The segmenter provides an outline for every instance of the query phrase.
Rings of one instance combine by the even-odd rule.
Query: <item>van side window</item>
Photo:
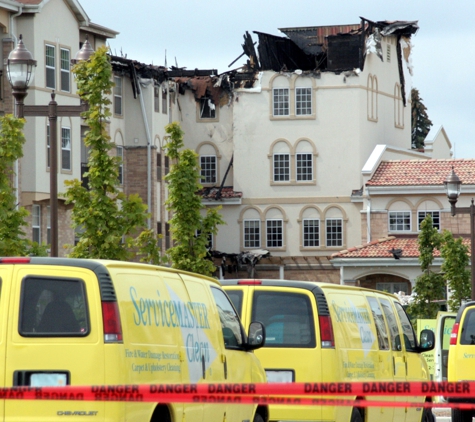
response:
[[[462,329],[460,340],[460,344],[469,345],[475,345],[475,313],[473,309],[469,309],[466,313]]]
[[[401,304],[397,302],[394,302],[396,308],[398,313],[402,328],[405,347],[407,351],[412,351],[416,350],[417,346],[417,342],[415,333],[412,327],[412,325],[408,317]]]
[[[89,333],[89,328],[85,289],[83,281],[76,279],[67,279],[35,277],[26,277],[22,282],[20,309],[19,334],[25,337],[63,337],[84,336]]]
[[[237,291],[231,290],[229,290],[226,292],[228,296],[233,304],[240,318],[242,317],[242,308],[243,292],[241,291],[235,290]]]
[[[308,296],[303,294],[268,291],[260,291],[254,293],[252,313],[251,320],[262,322],[266,328],[266,338],[265,347],[283,347],[312,348],[316,346],[315,335],[314,319],[311,304]]]
[[[389,350],[390,346],[389,345],[389,339],[388,332],[384,318],[382,310],[379,303],[376,298],[368,297],[368,301],[370,305],[375,323],[378,341],[380,351],[381,350]]]
[[[239,318],[225,293],[219,289],[211,288],[217,306],[222,327],[222,331],[224,339],[225,348],[236,348],[242,346],[243,342],[242,327]]]
[[[399,329],[397,323],[397,319],[390,302],[386,299],[379,299],[383,310],[384,315],[385,315],[389,330],[389,337],[392,350],[398,350],[397,339],[399,335]]]

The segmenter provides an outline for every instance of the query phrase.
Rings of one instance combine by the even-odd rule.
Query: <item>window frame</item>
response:
[[[120,157],[120,162],[118,168],[118,176],[119,184],[123,186],[124,178],[124,150],[123,146],[119,145],[116,145],[116,154],[119,159]]]
[[[310,116],[313,114],[312,93],[312,87],[295,87],[295,116]],[[302,94],[301,91],[305,91],[303,90],[307,91],[305,95]],[[302,110],[305,111],[307,112],[302,112]],[[299,111],[300,108],[300,113]]]
[[[200,155],[199,160],[200,158],[200,173],[201,179],[200,183],[208,185],[217,183],[217,155]]]
[[[113,92],[114,100],[113,107],[114,115],[117,116],[122,116],[124,115],[123,110],[123,78],[120,76],[114,75],[114,83]]]
[[[60,87],[62,92],[71,92],[71,77],[70,64],[71,54],[69,49],[62,47],[60,50]],[[67,59],[63,59],[63,53],[67,53]],[[63,86],[63,82],[67,82],[67,89]],[[62,67],[65,63],[67,67]]]
[[[291,165],[290,164],[291,158],[290,153],[273,153],[273,182],[290,182]]]
[[[266,221],[266,247],[270,249],[280,248],[284,248],[284,223],[283,219],[279,218],[267,218]]]
[[[296,178],[296,182],[311,182],[313,179],[313,154],[310,152],[301,152],[295,154]],[[300,158],[303,156],[308,156],[304,159]],[[302,178],[302,176],[306,176],[306,178]]]
[[[343,247],[343,219],[338,217],[333,217],[331,218],[325,218],[325,243],[326,247]],[[329,223],[334,223],[332,222],[336,222],[340,223],[337,226],[333,224],[329,226]],[[335,232],[335,227],[338,230],[339,227],[339,232]],[[337,239],[339,235],[340,239]]]
[[[432,218],[433,223],[433,227],[437,229],[439,231],[441,230],[440,221],[441,223],[441,218],[440,212],[439,210],[429,211],[421,210],[417,210],[417,215],[418,231],[422,230],[421,229],[421,224],[425,217],[430,214]],[[437,222],[436,222],[434,217],[436,213],[437,215]],[[421,214],[425,214],[423,218],[421,218]]]
[[[41,244],[41,206],[38,204],[32,204],[32,241]]]
[[[49,89],[56,89],[56,45],[46,43],[45,46],[45,87]],[[47,54],[49,49],[53,54]],[[52,82],[52,86],[49,85],[49,82]]]
[[[199,99],[199,119],[206,120],[212,120],[217,118],[217,108],[212,99],[210,96],[204,96]]]
[[[247,249],[261,248],[261,221],[258,219],[243,219],[243,247]]]
[[[61,170],[66,172],[72,171],[72,148],[71,131],[71,127],[61,127]],[[65,167],[66,157],[69,161],[69,167]],[[65,141],[70,144],[65,146]],[[66,138],[66,133],[70,135]]]
[[[311,248],[320,247],[320,219],[314,218],[302,218],[302,244],[304,248]],[[311,234],[306,228],[306,223],[311,221],[318,223],[312,226],[314,229],[316,226],[316,237],[314,230]],[[310,239],[311,235],[315,244],[306,244],[307,242],[310,243]]]
[[[290,88],[286,87],[276,87],[272,89],[272,102],[273,116],[275,117],[290,116]]]
[[[388,226],[389,232],[411,232],[412,228],[412,220],[411,211],[404,210],[406,211],[388,211]],[[404,228],[407,223],[407,218],[409,222],[409,229]],[[398,224],[397,219],[403,218],[403,222]],[[396,222],[391,223],[391,219],[396,220]],[[399,214],[404,215],[403,217],[399,216]],[[403,228],[398,228],[398,226],[402,226]],[[397,216],[392,216],[395,215]]]

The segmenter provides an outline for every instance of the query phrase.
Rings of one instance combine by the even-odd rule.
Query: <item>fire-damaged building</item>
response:
[[[419,29],[416,21],[376,21],[360,18],[350,25],[281,28],[279,36],[256,31],[244,33],[242,47],[236,46],[236,58],[227,70],[179,68],[146,64],[121,56],[111,55],[114,83],[109,131],[116,148],[111,152],[123,158],[119,176],[124,194],[139,193],[150,210],[148,225],[162,235],[161,246],[163,254],[171,244],[169,227],[170,213],[165,206],[167,187],[164,178],[171,164],[166,156],[166,124],[178,121],[184,132],[185,147],[196,151],[201,169],[202,202],[205,207],[222,207],[219,211],[226,223],[210,240],[210,254],[217,266],[216,277],[232,278],[252,276],[325,281],[375,287],[375,266],[348,271],[345,251],[391,237],[417,238],[421,213],[439,213],[440,229],[451,222],[441,186],[439,191],[423,186],[410,192],[396,185],[388,197],[384,188],[375,186],[372,179],[382,164],[396,160],[423,162],[451,159],[451,143],[442,127],[426,139],[424,151],[411,149],[411,107],[412,69],[411,52],[413,37]],[[406,257],[402,249],[399,260],[393,259],[388,247],[386,259],[397,261],[398,271],[388,265],[378,268],[378,274],[384,273],[385,290],[400,289],[410,294],[415,277],[403,268]],[[87,172],[87,150],[84,144],[76,148],[74,139],[70,171],[59,179],[79,178]],[[68,222],[70,210],[63,206],[60,210],[61,256],[69,253],[61,245],[74,243],[74,233]],[[117,34],[94,26],[90,29],[103,34],[101,43]],[[46,230],[34,232],[34,221],[28,230],[44,241]],[[39,215],[39,228],[44,229],[49,223]],[[87,130],[81,122],[81,135]],[[46,7],[41,13],[50,13]]]
[[[124,104],[139,110],[137,99],[141,94],[149,105],[142,110],[143,117],[129,127],[130,113],[125,112],[123,128],[110,128],[124,143],[125,189],[147,189],[154,223],[160,233],[167,233],[168,214],[163,206],[167,186],[161,182],[168,166],[163,152],[165,123],[178,120],[183,130],[186,147],[196,151],[201,169],[203,204],[208,207],[221,206],[220,212],[226,222],[210,241],[211,254],[217,264],[219,277],[232,278],[247,276],[327,281],[377,287],[371,268],[363,269],[350,279],[346,278],[341,253],[357,245],[373,244],[378,239],[402,236],[416,241],[419,228],[417,218],[419,211],[444,211],[443,199],[433,199],[433,192],[423,192],[409,204],[407,199],[388,201],[373,210],[366,186],[372,175],[385,160],[415,160],[421,163],[435,158],[451,159],[451,145],[443,129],[427,142],[425,151],[411,149],[411,117],[410,100],[412,68],[411,53],[412,37],[419,29],[416,21],[371,21],[362,17],[358,24],[315,27],[280,28],[283,37],[257,32],[244,34],[243,52],[231,65],[237,66],[227,71],[155,67],[116,57],[111,57],[116,75],[128,79],[131,93],[124,95]],[[384,271],[384,289],[411,292],[415,280],[414,271]],[[146,130],[140,135],[125,134],[141,120],[144,126],[153,121],[154,136],[146,143]],[[392,218],[406,212],[408,207],[415,222],[401,230]],[[137,160],[147,162],[152,163],[131,171]],[[383,259],[394,259],[389,248]]]

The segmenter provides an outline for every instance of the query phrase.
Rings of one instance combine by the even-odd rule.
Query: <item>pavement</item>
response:
[[[432,411],[436,418],[436,422],[451,422],[451,412],[450,408],[433,408]]]

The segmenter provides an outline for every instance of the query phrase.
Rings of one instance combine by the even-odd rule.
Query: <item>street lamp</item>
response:
[[[35,105],[24,105],[24,99],[27,95],[27,91],[34,75],[34,68],[37,62],[33,58],[32,54],[27,50],[23,43],[21,34],[18,43],[15,49],[10,52],[7,61],[7,71],[8,79],[12,87],[12,94],[15,99],[16,105],[16,116],[20,118],[27,116],[39,117],[44,116],[49,118],[50,138],[50,202],[51,236],[51,245],[50,256],[54,257],[58,257],[58,201],[57,196],[58,192],[57,185],[57,118],[64,116],[72,117],[81,115],[81,113],[87,110],[87,105],[83,102],[77,106],[59,106],[55,100],[55,96],[54,89],[51,95],[51,100],[47,106]],[[87,39],[71,63],[74,64],[81,60],[88,60],[94,52]]]
[[[456,207],[456,203],[460,194],[462,183],[452,167],[452,171],[444,182],[447,196],[451,206],[451,212],[452,216],[459,214],[469,214],[470,216],[471,251],[471,299],[475,301],[475,267],[474,269],[475,261],[475,210],[474,199],[472,198],[470,207]]]

